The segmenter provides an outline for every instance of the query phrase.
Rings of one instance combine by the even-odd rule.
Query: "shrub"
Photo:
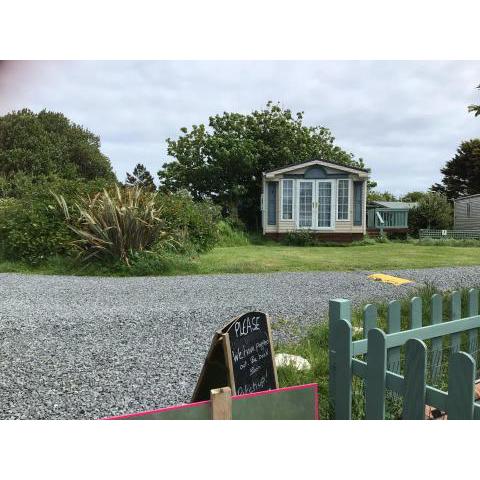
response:
[[[419,229],[427,228],[436,229],[447,229],[451,227],[453,220],[452,208],[446,197],[439,193],[429,192],[420,199],[416,207],[412,208],[409,212],[409,226],[414,232],[418,232]]]
[[[120,188],[116,186],[112,193],[106,190],[93,196],[84,197],[70,210],[63,196],[54,195],[62,209],[69,228],[77,237],[73,244],[84,258],[88,259],[93,257],[106,259],[119,260],[128,265],[130,256],[135,252],[146,250],[162,237],[166,237],[165,222],[155,201],[156,193],[149,192],[139,187]]]
[[[182,252],[187,252],[191,251],[204,252],[209,250],[214,247],[218,240],[218,223],[221,218],[219,207],[215,206],[211,201],[207,200],[195,202],[187,191],[183,191],[176,193],[167,193],[158,195],[156,199],[157,205],[161,208],[163,217],[166,223],[166,228],[175,241],[177,251]]]
[[[390,241],[388,234],[383,234],[385,235],[379,235],[376,240],[377,243],[389,243]]]
[[[6,260],[21,260],[31,264],[37,264],[54,255],[72,255],[79,250],[78,241],[82,239],[69,225],[84,230],[78,222],[82,216],[78,206],[86,213],[96,195],[106,189],[116,199],[115,188],[111,181],[100,179],[87,182],[81,179],[74,180],[64,179],[54,175],[34,177],[20,173],[10,177],[0,176],[0,255]],[[217,224],[220,218],[219,209],[210,202],[194,202],[190,196],[181,193],[173,195],[158,195],[153,197],[155,209],[161,212],[164,223],[159,234],[154,234],[153,244],[148,247],[142,246],[161,254],[167,250],[177,253],[195,253],[212,248],[218,240],[218,231]],[[61,197],[70,216],[69,222],[65,222],[65,216],[52,195],[52,192]],[[104,256],[114,258],[107,254],[100,253],[101,248],[97,248],[96,257]],[[99,208],[102,195],[96,199],[95,205]],[[85,248],[81,248],[82,253],[87,256]],[[82,220],[89,222],[85,215]]]
[[[225,222],[232,227],[233,230],[241,231],[245,232],[246,231],[246,227],[245,223],[237,216],[231,214],[223,218],[224,223]]]
[[[247,245],[250,243],[248,235],[243,231],[232,227],[231,224],[225,221],[220,221],[217,226],[218,232],[218,241],[217,245],[224,247],[230,247]]]
[[[107,183],[103,180],[88,182],[81,180],[70,180],[62,179],[56,176],[35,177],[20,174],[10,177],[0,177],[0,253],[6,260],[21,260],[31,264],[38,264],[52,255],[72,253],[70,243],[73,239],[73,235],[65,223],[63,217],[56,207],[55,202],[50,192],[53,189],[64,195],[69,203],[77,192],[88,192],[97,190]]]
[[[24,200],[12,199],[1,199],[0,204],[0,251],[3,257],[10,260],[21,260],[31,264],[38,264],[50,256],[59,253],[66,253],[69,248],[64,246],[71,240],[71,235],[53,205],[39,202],[35,203],[30,203]]]
[[[352,245],[359,246],[363,246],[374,245],[377,243],[376,239],[371,237],[367,235],[364,235],[364,238],[361,240],[352,242]]]
[[[312,246],[318,243],[313,232],[308,230],[296,230],[287,233],[284,237],[282,241],[285,245],[294,246]]]
[[[53,191],[64,196],[68,203],[71,202],[80,195],[86,195],[98,192],[114,184],[109,180],[101,179],[86,181],[80,178],[72,180],[62,178],[56,175],[42,176],[33,176],[20,173],[8,177],[0,176],[0,198],[16,198],[27,202],[34,203],[40,202],[50,204],[52,203],[52,197],[51,192]]]
[[[132,256],[131,265],[128,269],[124,264],[119,266],[120,273],[124,273],[129,276],[133,275],[138,276],[163,275],[175,275],[179,272],[188,273],[196,273],[196,265],[188,256],[176,254],[168,251],[164,251],[160,253],[142,251],[144,252],[135,252]]]

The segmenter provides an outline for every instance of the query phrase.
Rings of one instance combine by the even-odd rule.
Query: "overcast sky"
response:
[[[336,138],[336,144],[364,159],[380,189],[399,194],[414,190],[424,190],[441,179],[439,168],[452,157],[461,141],[480,136],[480,118],[467,113],[467,105],[480,102],[480,92],[475,88],[480,82],[480,62],[328,61],[232,62],[184,61],[36,62],[4,62],[0,69],[0,114],[25,107],[38,111],[44,108],[62,112],[73,121],[82,125],[100,136],[104,153],[108,155],[119,178],[123,181],[126,171],[132,170],[136,163],[143,163],[155,175],[167,158],[165,138],[177,138],[181,127],[208,122],[208,116],[226,111],[247,113],[263,107],[268,100],[279,101],[291,111],[305,111],[304,124],[327,126]]]

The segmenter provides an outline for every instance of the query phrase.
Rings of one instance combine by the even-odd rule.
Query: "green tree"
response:
[[[468,106],[468,112],[473,112],[475,115],[475,117],[480,116],[480,105],[475,105],[475,104]],[[478,85],[477,88],[480,89],[480,85]]]
[[[441,184],[434,184],[430,190],[445,194],[450,201],[461,196],[476,194],[480,193],[480,139],[472,139],[462,143],[458,149],[456,155],[450,160],[446,164],[441,170],[443,177]]]
[[[249,226],[258,228],[260,216],[260,199],[262,183],[262,172],[291,164],[318,158],[350,166],[363,167],[363,162],[334,144],[334,138],[329,130],[323,127],[308,127],[303,124],[303,111],[295,114],[269,101],[264,109],[247,114],[227,113],[210,117],[208,127],[204,125],[194,125],[190,131],[186,128],[182,128],[180,137],[176,140],[168,139],[168,154],[175,158],[171,163],[165,163],[158,173],[161,183],[161,190],[172,191],[187,189],[195,199],[210,198],[225,208],[223,212],[234,216],[238,215]]]
[[[394,194],[391,193],[387,191],[381,192],[373,190],[368,191],[368,201],[397,201],[397,199]]]
[[[446,229],[450,228],[453,222],[453,218],[452,207],[445,195],[437,192],[428,192],[419,200],[417,206],[413,208],[409,211],[409,227],[415,232],[422,228],[441,229]]]
[[[72,122],[62,114],[43,110],[37,114],[28,109],[18,110],[0,117],[0,174],[9,177],[20,172],[34,176],[49,175],[53,174],[72,179],[78,178],[91,179],[100,178],[115,179],[109,159],[100,150],[100,139],[88,130]]]
[[[411,191],[413,192],[409,192],[402,197],[400,201],[407,202],[419,202],[426,194],[426,192],[418,191]]]
[[[152,176],[143,164],[137,164],[134,169],[132,174],[127,172],[126,176],[127,175],[125,183],[128,186],[139,186],[149,191],[155,191],[156,187]]]

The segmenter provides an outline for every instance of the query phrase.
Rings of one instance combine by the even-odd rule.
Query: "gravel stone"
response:
[[[329,299],[343,297],[357,304],[370,300],[389,300],[401,297],[416,285],[431,281],[442,289],[479,285],[480,267],[417,269],[385,272],[416,281],[412,285],[397,287],[367,279],[369,272],[325,272],[122,278],[0,274],[0,419],[91,419],[168,406],[189,401],[214,332],[233,317],[250,310],[261,310],[270,314],[274,322],[274,336],[276,340],[290,339],[304,331],[305,327],[315,322],[324,321]]]

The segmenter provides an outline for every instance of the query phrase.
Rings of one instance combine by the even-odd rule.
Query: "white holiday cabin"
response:
[[[364,169],[345,166],[321,160],[312,160],[263,173],[263,192],[261,200],[263,235],[280,239],[285,233],[297,230],[310,230],[317,236],[327,241],[350,241],[362,238],[366,231],[366,203],[368,171]]]

